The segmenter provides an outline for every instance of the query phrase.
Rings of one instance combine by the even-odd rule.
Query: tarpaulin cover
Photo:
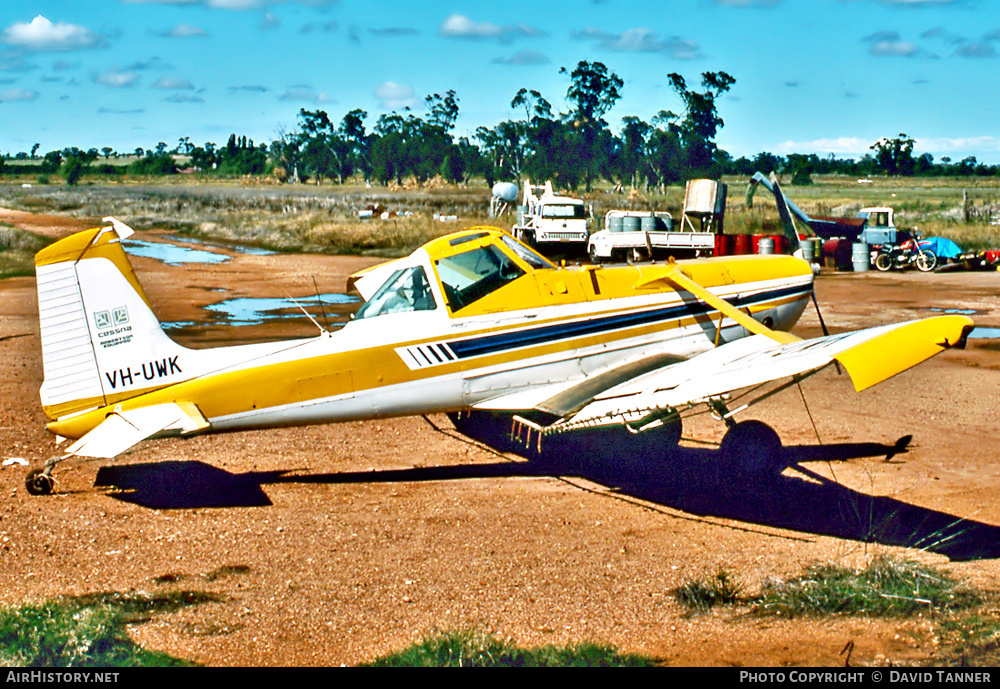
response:
[[[961,248],[952,240],[940,237],[931,237],[920,241],[920,247],[933,251],[939,258],[950,259],[959,257],[962,253]]]

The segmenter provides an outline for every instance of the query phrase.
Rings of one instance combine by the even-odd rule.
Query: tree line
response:
[[[791,176],[791,184],[810,184],[812,174],[928,176],[983,176],[1000,174],[1000,167],[982,164],[970,156],[956,162],[945,156],[936,162],[931,154],[914,155],[914,139],[903,133],[876,141],[860,160],[804,154],[776,155],[768,152],[736,159],[716,145],[715,136],[724,125],[716,101],[735,84],[735,78],[723,71],[703,73],[696,88],[675,72],[667,80],[683,107],[680,113],[661,109],[648,123],[635,116],[623,117],[616,135],[605,117],[621,98],[624,81],[600,62],[580,61],[573,70],[559,70],[568,77],[567,110],[559,113],[539,91],[521,88],[513,97],[510,107],[520,115],[490,127],[480,126],[471,137],[455,137],[454,130],[459,113],[459,98],[455,91],[426,96],[421,115],[408,108],[381,115],[368,131],[368,112],[354,108],[337,123],[325,111],[301,109],[294,130],[280,131],[272,142],[256,144],[244,136],[231,135],[223,147],[210,142],[196,147],[184,136],[172,150],[163,141],[149,151],[139,148],[129,154],[134,160],[126,165],[111,162],[121,156],[109,147],[82,150],[74,147],[46,153],[39,164],[25,165],[24,159],[37,160],[39,145],[0,164],[0,174],[59,174],[71,185],[86,175],[162,175],[179,173],[178,160],[187,160],[189,171],[221,176],[272,175],[289,182],[343,182],[360,177],[367,182],[403,184],[409,178],[421,183],[437,175],[454,184],[482,178],[490,186],[498,181],[552,180],[561,188],[590,190],[599,180],[621,187],[661,188],[693,178],[777,172]]]

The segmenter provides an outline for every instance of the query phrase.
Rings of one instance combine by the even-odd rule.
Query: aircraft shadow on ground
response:
[[[635,448],[621,442],[556,445],[539,460],[518,462],[505,457],[494,463],[302,475],[291,470],[235,474],[197,461],[176,461],[100,468],[94,485],[114,487],[111,497],[153,509],[213,508],[272,505],[262,486],[281,483],[330,484],[415,482],[535,476],[578,477],[606,487],[614,492],[701,517],[723,518],[799,532],[929,551],[957,561],[1000,558],[1000,527],[917,506],[889,497],[868,495],[814,473],[805,465],[811,462],[837,462],[866,457],[892,458],[904,452],[908,437],[892,445],[865,443],[783,447],[781,459],[792,471],[754,477],[724,472],[717,448]],[[506,439],[487,436],[473,438],[500,451],[529,454]]]

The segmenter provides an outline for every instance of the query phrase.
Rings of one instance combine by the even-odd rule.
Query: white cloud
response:
[[[982,136],[980,137],[954,138],[928,138],[916,137],[914,146],[915,150],[923,150],[945,155],[952,153],[966,154],[971,151],[988,152],[1000,152],[1000,138],[993,136]]]
[[[653,31],[644,27],[629,29],[618,34],[608,33],[592,27],[572,32],[571,36],[577,40],[598,40],[598,48],[616,52],[637,52],[662,53],[679,60],[695,59],[701,56],[701,48],[696,42],[676,36],[662,39]]]
[[[463,15],[453,14],[445,19],[439,30],[440,36],[466,38],[499,38],[502,34],[502,28],[498,25],[486,22],[475,22]]]
[[[380,101],[380,105],[383,109],[390,110],[394,110],[407,107],[413,107],[418,103],[412,87],[391,82],[385,82],[375,86],[374,93],[375,97]]]
[[[571,32],[571,37],[576,40],[614,40],[618,35],[593,27],[587,27],[581,30],[575,30]]]
[[[18,88],[12,88],[0,92],[0,103],[6,102],[25,101],[34,101],[39,95],[36,91]]]
[[[789,140],[778,144],[775,148],[775,152],[782,155],[793,153],[814,152],[818,154],[825,154],[832,153],[836,155],[863,155],[870,152],[870,148],[873,143],[873,140],[855,137],[840,137],[838,138],[823,138],[805,141],[795,141]]]
[[[104,39],[82,26],[65,23],[54,23],[39,14],[29,23],[16,23],[0,32],[0,42],[32,52],[59,52],[96,47],[102,44]]]
[[[270,12],[265,12],[260,24],[263,31],[264,30],[273,30],[279,28],[281,25],[281,20],[275,15]]]
[[[206,31],[199,27],[184,23],[180,23],[172,29],[161,34],[166,37],[178,38],[199,37],[203,37],[208,35]]]
[[[95,83],[115,88],[131,87],[135,84],[139,75],[133,72],[114,70],[109,70],[99,75],[95,75],[93,79]]]
[[[179,78],[162,77],[151,85],[152,88],[175,90],[193,90],[193,85],[187,80]]]
[[[522,50],[508,58],[497,58],[493,60],[493,64],[504,64],[514,66],[537,65],[543,65],[548,64],[552,61],[546,55],[538,51],[532,50]]]
[[[151,4],[185,6],[202,5],[218,9],[229,10],[241,10],[258,9],[265,6],[265,0],[121,0],[127,3],[134,4]]]
[[[516,38],[536,38],[546,35],[541,30],[523,23],[503,26],[487,22],[476,22],[463,15],[453,14],[446,18],[439,29],[439,35],[443,37],[482,40],[496,39],[502,42],[506,42]]]
[[[294,86],[288,88],[285,93],[279,96],[279,100],[297,102],[303,102],[315,104],[322,103],[336,103],[335,99],[325,92],[318,92],[307,86]]]
[[[816,153],[820,155],[832,153],[839,156],[859,157],[870,153],[874,140],[860,137],[841,137],[799,141],[786,141],[773,148],[778,155],[786,155],[790,153]],[[929,152],[937,156],[948,155],[975,155],[979,153],[993,153],[1000,152],[1000,137],[991,136],[956,138],[915,137],[914,149],[917,154]]]
[[[262,8],[266,5],[263,0],[207,0],[206,4],[211,7],[219,9],[232,10],[245,10]]]
[[[889,56],[910,57],[919,54],[920,50],[915,44],[905,41],[877,41],[872,44],[871,49],[871,54],[877,56]]]
[[[727,6],[741,8],[759,8],[774,7],[780,4],[780,0],[715,0],[715,3],[722,6]]]
[[[958,4],[962,0],[879,0],[884,4],[901,6],[906,7],[927,7],[942,6],[954,4]]]
[[[955,51],[959,56],[970,58],[992,58],[997,56],[996,50],[990,42],[973,42],[961,46]]]
[[[866,37],[861,41],[870,43],[870,53],[877,57],[913,57],[936,58],[936,55],[917,46],[911,42],[903,40],[898,32],[892,31],[879,31]]]
[[[200,103],[205,101],[200,96],[188,94],[176,93],[164,99],[166,102],[181,103]]]

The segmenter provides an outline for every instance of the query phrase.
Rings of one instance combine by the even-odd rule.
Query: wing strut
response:
[[[731,318],[751,333],[763,335],[781,344],[785,344],[800,341],[798,337],[783,331],[776,331],[762,324],[705,288],[685,274],[678,265],[674,264],[672,270],[666,273],[663,277],[698,297],[727,317]]]

